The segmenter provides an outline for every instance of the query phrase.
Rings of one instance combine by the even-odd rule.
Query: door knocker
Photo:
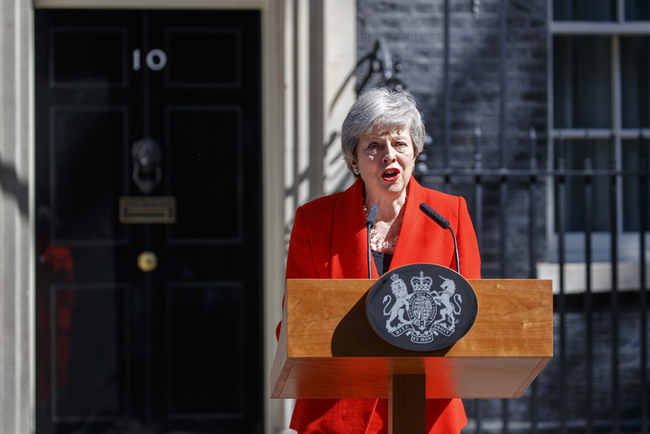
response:
[[[161,149],[158,143],[150,138],[144,138],[134,143],[131,152],[133,159],[133,180],[143,194],[148,194],[152,192],[160,182],[162,177],[161,162]]]

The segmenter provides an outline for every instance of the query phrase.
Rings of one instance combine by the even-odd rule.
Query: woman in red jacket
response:
[[[287,262],[286,278],[367,278],[367,236],[365,224],[368,209],[374,204],[379,205],[376,225],[370,232],[374,261],[372,273],[374,279],[395,267],[420,262],[432,263],[456,269],[453,240],[449,231],[442,229],[418,209],[423,201],[448,220],[456,235],[463,276],[468,279],[480,279],[480,258],[475,234],[464,199],[423,188],[412,176],[416,156],[423,150],[425,132],[417,106],[411,95],[382,88],[365,92],[353,105],[344,122],[342,130],[342,149],[349,168],[358,179],[348,190],[312,201],[297,209],[291,236]],[[322,433],[366,434],[387,433],[387,399],[298,399],[290,426],[301,434]],[[428,399],[427,404],[427,433],[443,434],[458,434],[467,421],[462,403],[459,399]]]

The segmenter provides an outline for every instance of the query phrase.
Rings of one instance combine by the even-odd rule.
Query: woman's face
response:
[[[353,168],[358,169],[365,184],[366,194],[369,199],[374,198],[396,199],[405,191],[413,171],[415,156],[414,147],[409,129],[405,129],[399,132],[389,132],[375,133],[371,132],[361,138],[357,144],[356,153],[357,161],[351,163]]]

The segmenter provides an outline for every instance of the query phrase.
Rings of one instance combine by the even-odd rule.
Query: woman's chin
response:
[[[396,198],[400,197],[402,193],[404,193],[406,189],[406,184],[398,181],[397,182],[393,182],[388,184],[384,190],[386,194]]]
[[[366,184],[366,192],[370,191],[370,197],[378,195],[386,199],[396,200],[402,196],[406,189],[408,182],[401,178],[397,180],[390,182],[382,179],[382,180],[371,185]]]
[[[405,179],[404,177],[400,177],[399,179],[393,182],[389,183],[388,188],[390,191],[394,192],[401,193],[405,191],[407,187],[409,179]]]

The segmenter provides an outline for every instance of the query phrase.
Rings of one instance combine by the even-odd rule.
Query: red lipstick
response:
[[[387,168],[382,172],[381,176],[384,180],[389,182],[393,182],[399,179],[400,174],[400,170],[396,168]]]

